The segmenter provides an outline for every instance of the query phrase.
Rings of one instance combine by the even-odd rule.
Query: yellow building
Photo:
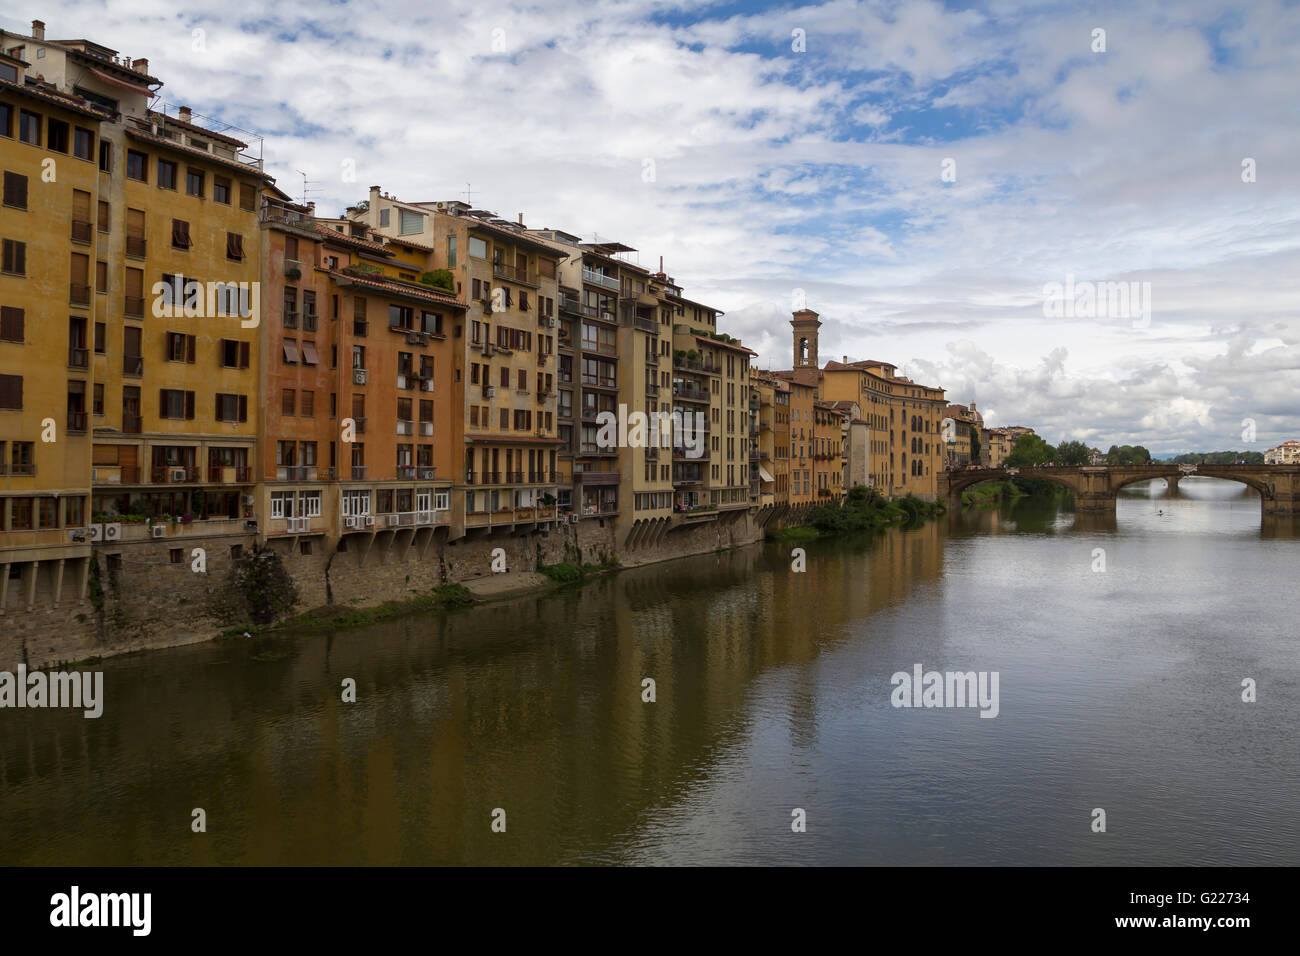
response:
[[[243,536],[256,424],[258,345],[256,284],[260,259],[257,200],[267,175],[238,132],[156,99],[161,81],[149,74],[147,60],[128,60],[89,40],[51,41],[37,20],[30,36],[0,34],[0,165],[5,170],[0,287],[5,329],[0,335],[0,429],[6,466],[0,562],[19,597],[0,595],[0,608],[84,597],[91,542],[148,541],[186,531]],[[33,320],[56,306],[68,324]]]

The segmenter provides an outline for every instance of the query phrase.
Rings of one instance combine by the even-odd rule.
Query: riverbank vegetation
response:
[[[895,524],[909,525],[945,513],[946,509],[942,503],[930,502],[912,495],[895,499],[886,498],[873,488],[859,485],[854,487],[843,501],[821,506],[812,512],[806,525],[777,530],[770,533],[768,537],[779,540],[797,540],[856,532],[881,530]]]
[[[1008,479],[997,481],[988,481],[973,486],[961,492],[961,501],[964,506],[989,506],[996,505],[1004,501],[1026,496],[1028,492],[1019,487],[1015,480]]]
[[[223,637],[240,637],[282,630],[307,631],[346,628],[370,625],[421,611],[462,607],[477,603],[467,588],[459,584],[450,584],[437,587],[426,593],[401,601],[387,601],[377,606],[364,608],[341,605],[329,605],[311,610],[271,625],[263,626],[251,623],[230,628],[223,632]]]
[[[537,565],[537,571],[559,583],[568,583],[580,581],[590,575],[615,569],[619,567],[618,559],[608,559],[602,562],[581,564],[562,563],[550,565],[541,564]]]

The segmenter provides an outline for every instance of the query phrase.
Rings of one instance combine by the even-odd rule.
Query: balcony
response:
[[[582,376],[582,385],[599,388],[617,390],[617,378],[613,376],[597,376],[584,373]]]
[[[285,310],[282,317],[282,324],[285,329],[298,329],[298,312],[295,311]]]
[[[143,373],[143,356],[136,356],[126,355],[123,359],[123,375],[131,377],[141,377]]]
[[[680,370],[703,373],[704,374],[721,374],[721,367],[707,363],[699,359],[692,359],[685,357],[674,356],[673,367]]]
[[[398,420],[396,423],[396,434],[399,436],[411,436],[414,432],[414,422],[410,420]]]
[[[581,314],[581,304],[578,298],[561,293],[559,299],[559,308],[563,311],[567,311],[574,314]]]
[[[99,465],[92,468],[91,482],[96,485],[115,484],[134,485],[140,483],[140,466],[109,466]]]
[[[672,391],[674,399],[709,404],[710,400],[710,395],[706,390],[680,385],[674,385]]]
[[[68,367],[76,369],[87,369],[89,361],[89,353],[87,349],[73,346],[69,348]]]
[[[83,411],[68,411],[67,430],[70,433],[84,433],[87,429],[87,413]]]
[[[361,385],[363,386],[367,384],[367,369],[354,367],[352,370],[352,380],[354,385]]]
[[[71,237],[72,241],[85,244],[91,243],[93,238],[93,228],[91,222],[73,219],[71,222]]]
[[[120,541],[171,540],[206,536],[243,534],[248,533],[244,518],[197,518],[189,522],[122,523],[120,527]],[[154,529],[162,529],[162,534],[155,534]]]
[[[353,323],[353,335],[356,337],[367,337],[368,333],[368,320],[364,319],[354,318]]]
[[[398,479],[405,480],[414,480],[417,476],[417,471],[416,466],[407,464],[407,465],[400,464],[396,466],[396,474]]]
[[[318,322],[318,314],[314,312],[308,312],[304,311],[302,314],[302,328],[304,331],[313,332],[317,330]]]
[[[122,417],[122,432],[128,434],[139,434],[142,430],[142,418],[138,415],[128,414],[124,413]]]
[[[209,466],[208,471],[207,482],[215,484],[246,484],[251,482],[251,468],[244,466],[215,465],[217,466]]]
[[[646,394],[648,398],[657,399],[659,396],[659,392],[660,386],[652,379],[648,379],[646,385]]]
[[[351,480],[357,481],[366,480],[367,474],[367,466],[352,465],[351,468]]]
[[[140,259],[146,258],[147,248],[147,242],[144,237],[127,235],[125,239],[125,254],[127,257]]]
[[[582,442],[580,446],[580,454],[584,456],[593,457],[612,457],[617,456],[618,452],[617,447],[605,447],[593,442]]]
[[[615,277],[609,276],[599,272],[588,269],[584,267],[582,271],[583,280],[615,291],[617,292],[620,288],[619,280]]]
[[[143,318],[144,314],[144,305],[145,301],[143,297],[126,296],[124,299],[124,314],[129,317]]]
[[[75,283],[70,283],[70,304],[81,306],[89,306],[91,291],[89,284]]]
[[[494,263],[493,266],[493,273],[494,277],[527,284],[536,284],[534,279],[530,278],[527,268]]]
[[[317,477],[316,472],[316,466],[312,465],[277,466],[277,480],[288,481],[315,481]]]
[[[153,466],[150,470],[150,482],[156,484],[187,483],[198,483],[200,476],[199,469],[191,466],[175,465]]]

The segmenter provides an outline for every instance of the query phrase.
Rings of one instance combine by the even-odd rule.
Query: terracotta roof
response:
[[[165,114],[149,111],[149,115],[157,118],[161,125],[175,125],[205,137],[220,141],[243,148],[249,146],[245,142],[218,132],[213,131],[189,122]]]
[[[252,177],[272,182],[274,178],[257,167],[234,160],[230,160],[196,148],[181,144],[169,139],[140,130],[127,129],[126,132],[129,137],[163,146],[189,156],[193,156],[235,170]]]
[[[342,278],[356,285],[428,301],[438,304],[465,310],[467,305],[458,300],[455,296],[437,292],[430,287],[417,285],[386,277],[373,278],[360,276],[338,270],[323,270],[335,278]]]
[[[567,254],[555,248],[546,241],[523,232],[516,232],[507,228],[494,225],[473,217],[458,217],[466,222],[470,231],[478,229],[490,232],[501,237],[562,259],[568,258]]]
[[[895,363],[872,360],[865,360],[849,363],[829,361],[825,364],[824,369],[833,371],[844,370],[862,371],[874,367],[882,366],[890,368],[897,368]]]
[[[38,100],[55,104],[74,112],[100,120],[110,120],[112,115],[105,109],[101,110],[89,102],[73,97],[51,88],[28,85],[3,79],[0,79],[0,89],[7,89]]]
[[[390,242],[409,246],[413,248],[425,251],[432,252],[436,251],[434,246],[415,241],[407,237],[399,236],[394,236],[388,233],[379,233],[376,229],[376,234],[381,235]]]
[[[314,230],[332,239],[383,253],[392,257],[392,253],[383,247],[382,243],[356,237],[324,225],[316,224]]]
[[[741,352],[748,354],[752,356],[758,354],[752,350],[737,343],[729,343],[698,334],[694,336],[699,342]]]

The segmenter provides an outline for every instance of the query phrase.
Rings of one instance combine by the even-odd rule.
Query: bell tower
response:
[[[793,333],[793,368],[797,370],[805,368],[818,369],[818,331],[820,324],[818,313],[805,308],[794,312],[791,322]]]

